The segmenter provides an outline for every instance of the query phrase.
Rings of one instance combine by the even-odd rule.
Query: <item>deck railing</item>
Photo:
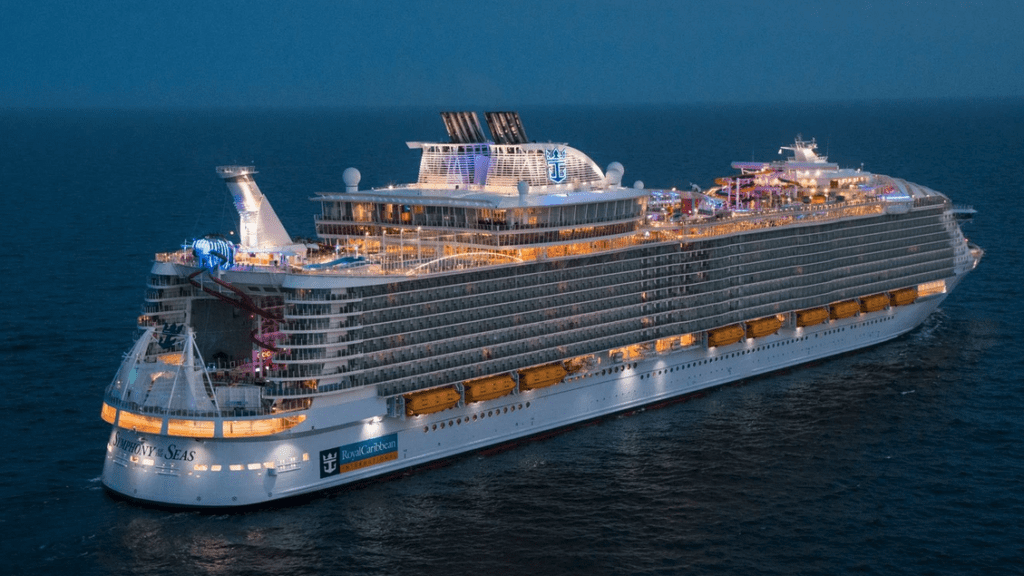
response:
[[[888,202],[875,198],[824,204],[795,204],[778,209],[746,212],[682,222],[651,221],[637,231],[593,238],[551,230],[555,237],[564,236],[566,241],[500,247],[485,238],[487,234],[474,230],[458,231],[418,230],[414,233],[387,233],[351,238],[352,250],[344,252],[360,256],[341,262],[340,252],[316,253],[301,260],[294,258],[288,263],[260,264],[242,261],[231,267],[229,271],[280,272],[308,275],[349,276],[401,276],[424,275],[506,264],[513,260],[523,262],[586,254],[658,242],[708,238],[771,228],[825,222],[846,218],[883,214]],[[156,254],[156,261],[195,266],[196,262],[190,250]],[[917,207],[942,204],[947,201],[942,195],[914,200]]]

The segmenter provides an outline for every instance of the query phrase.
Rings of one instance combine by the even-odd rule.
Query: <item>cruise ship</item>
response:
[[[589,420],[891,340],[917,327],[979,262],[983,251],[964,238],[957,217],[972,211],[954,207],[946,196],[924,186],[831,163],[800,137],[773,162],[738,162],[709,189],[647,189],[642,182],[623,185],[624,168],[615,161],[602,170],[590,157],[566,144],[530,141],[516,112],[495,112],[443,112],[449,142],[408,142],[421,156],[418,179],[412,184],[361,190],[358,169],[344,170],[344,190],[316,193],[315,242],[291,238],[255,182],[253,166],[217,167],[240,215],[237,237],[200,237],[176,251],[157,254],[148,279],[137,338],[105,393],[100,416],[111,425],[101,482],[115,495],[162,506],[212,508],[252,506],[326,490],[500,444],[506,444]]]

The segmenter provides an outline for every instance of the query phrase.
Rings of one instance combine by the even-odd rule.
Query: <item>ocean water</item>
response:
[[[771,159],[800,132],[839,164],[897,176],[937,189],[980,212],[964,233],[988,251],[980,265],[920,328],[900,339],[860,352],[713,390],[699,398],[604,420],[495,453],[472,454],[442,466],[281,507],[230,514],[158,511],[111,499],[99,484],[108,426],[98,418],[102,394],[130,343],[152,255],[204,234],[236,229],[236,215],[214,165],[253,162],[261,172],[256,179],[293,236],[313,236],[311,193],[341,188],[342,170],[359,167],[366,187],[415,179],[419,156],[403,142],[445,139],[444,128],[435,110],[165,111],[0,111],[0,194],[6,214],[0,235],[5,290],[0,302],[0,363],[6,408],[0,432],[0,572],[15,574],[477,574],[500,573],[571,574],[1024,574],[1024,363],[1021,348],[1024,100],[610,109],[522,109],[529,138],[566,142],[590,154],[602,167],[615,160],[626,166],[625,181],[643,180],[649,188],[709,184],[736,160]]]

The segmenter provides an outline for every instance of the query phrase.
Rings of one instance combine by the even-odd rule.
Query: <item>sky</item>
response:
[[[0,0],[0,108],[397,107],[509,107],[539,105],[624,105],[943,98],[1024,98],[1024,1],[714,0],[468,1],[427,2],[395,1],[114,1]]]

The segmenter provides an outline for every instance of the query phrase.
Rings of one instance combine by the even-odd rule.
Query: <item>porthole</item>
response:
[[[488,416],[493,416],[493,411],[488,411]]]
[[[472,417],[472,420],[475,421],[477,420],[477,415],[474,414]]]
[[[454,425],[453,421],[451,420],[449,420],[448,425],[450,427]]]
[[[516,408],[514,405],[511,407],[511,411],[514,412]]]
[[[434,424],[432,427],[433,430],[437,430],[437,424]]]
[[[518,404],[520,405],[518,406],[521,411],[523,409],[523,405],[522,404]]]
[[[429,431],[429,427],[427,426],[425,426],[424,429],[424,433],[427,433]]]
[[[526,405],[526,407],[530,407],[530,402],[527,402]]]
[[[503,413],[508,413],[508,409],[506,406],[503,411]]]

